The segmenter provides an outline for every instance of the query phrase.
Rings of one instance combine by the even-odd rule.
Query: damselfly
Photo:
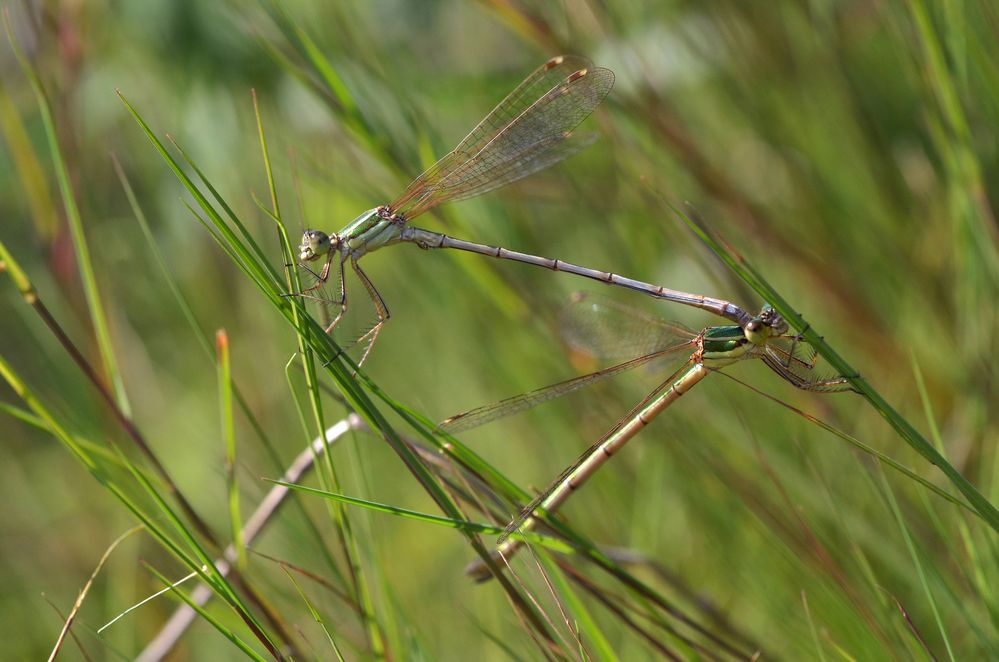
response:
[[[368,341],[360,362],[365,360],[390,313],[384,301],[357,261],[364,255],[387,245],[410,241],[425,249],[452,248],[569,273],[636,290],[665,299],[711,311],[744,327],[753,317],[729,302],[682,292],[562,261],[457,239],[409,225],[417,216],[447,201],[466,199],[491,191],[547,167],[579,151],[594,141],[592,136],[573,137],[572,131],[606,97],[614,82],[614,73],[577,56],[558,56],[538,68],[481,121],[459,145],[411,183],[403,193],[391,203],[368,210],[335,233],[306,229],[299,249],[302,263],[325,260],[318,273],[310,269],[317,283],[298,294],[305,295],[323,286],[334,272],[339,276],[339,293],[333,302],[340,309],[326,329],[331,333],[347,310],[347,290],[344,278],[348,261],[367,291],[377,314],[377,322],[357,342]]]
[[[641,355],[621,364],[450,417],[437,426],[444,432],[456,433],[527,409],[660,358],[677,354],[687,355],[687,360],[587,450],[523,510],[518,518],[509,524],[495,553],[507,559],[522,545],[521,540],[507,538],[511,533],[529,531],[537,525],[541,513],[552,513],[604,463],[650,422],[712,371],[745,359],[759,359],[781,378],[800,389],[822,392],[851,390],[850,382],[843,377],[817,375],[815,350],[797,335],[791,333],[785,320],[768,305],[744,327],[733,325],[707,327],[696,333],[680,324],[652,318],[622,305],[585,295],[575,295],[573,304],[566,308],[563,331],[569,344],[587,353],[604,356]],[[468,572],[481,580],[489,576],[485,564],[474,563]]]

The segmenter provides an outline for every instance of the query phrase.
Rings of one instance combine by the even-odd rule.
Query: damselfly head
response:
[[[770,338],[777,337],[785,334],[789,327],[787,323],[779,313],[767,304],[758,316],[752,318],[743,330],[747,340],[754,345],[760,345]]]
[[[300,259],[305,262],[312,261],[325,256],[332,250],[336,249],[339,243],[339,239],[334,235],[332,237],[324,232],[317,230],[305,230],[299,247],[300,253]]]

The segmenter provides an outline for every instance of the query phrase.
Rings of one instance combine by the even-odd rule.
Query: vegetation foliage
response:
[[[999,8],[988,0],[810,2],[336,2],[234,0],[227,2],[13,2],[2,10],[7,36],[0,48],[0,392],[1,485],[0,647],[10,659],[35,659],[50,652],[86,658],[304,659],[522,659],[982,659],[999,656],[997,542],[999,242],[995,213],[999,159]],[[616,72],[616,87],[587,124],[602,140],[564,163],[484,198],[447,205],[421,218],[421,225],[462,238],[559,258],[684,290],[730,299],[752,311],[769,301],[816,347],[827,366],[851,378],[857,393],[799,393],[752,361],[713,375],[649,426],[538,532],[525,536],[532,546],[506,569],[488,555],[497,535],[525,502],[677,367],[658,364],[456,438],[438,433],[436,420],[608,364],[573,351],[560,335],[559,312],[580,288],[697,329],[718,322],[699,312],[522,265],[402,244],[376,252],[363,263],[393,314],[362,370],[352,340],[375,320],[360,283],[334,338],[323,332],[326,309],[294,296],[310,274],[291,266],[302,227],[336,230],[363,211],[394,198],[539,63],[558,53],[579,53]],[[462,572],[472,558],[493,566],[494,580],[476,584]]]

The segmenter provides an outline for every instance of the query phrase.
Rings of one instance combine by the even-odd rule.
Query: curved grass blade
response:
[[[850,383],[851,387],[869,403],[910,447],[932,464],[938,467],[952,483],[968,500],[976,512],[995,532],[999,533],[999,510],[939,452],[898,412],[843,358],[833,348],[776,290],[760,273],[713,231],[659,196],[665,206],[675,215],[729,267],[742,280],[762,297],[791,325],[799,332],[800,337],[811,345],[824,360],[840,375]]]
[[[60,144],[48,96],[37,73],[15,38],[7,9],[3,7],[1,13],[7,37],[16,58],[28,80],[36,98],[66,214],[85,298],[102,362],[115,397],[116,404],[126,416],[132,416],[125,388],[118,365],[91,257],[84,230],[82,217],[70,179],[69,170]]]
[[[267,662],[265,658],[255,651],[232,631],[221,619],[216,618],[213,614],[196,603],[173,582],[156,570],[149,564],[144,562],[145,567],[176,595],[192,609],[196,611],[198,615],[238,648],[250,659],[260,662]],[[275,648],[268,651],[278,659],[281,659],[280,653]]]
[[[296,491],[322,497],[342,503],[358,506],[374,511],[447,527],[478,534],[495,535],[504,531],[500,527],[486,524],[482,524],[456,518],[443,517],[386,504],[335,493],[294,483],[270,479],[263,479],[269,482]],[[565,553],[572,552],[574,548],[562,540],[535,533],[526,532],[516,535],[519,539],[542,545],[553,550]]]
[[[306,345],[320,357],[331,357],[335,359],[325,364],[325,368],[341,389],[345,400],[394,451],[428,494],[448,517],[460,518],[460,510],[423,464],[409,449],[390,423],[368,396],[366,388],[391,407],[421,435],[433,443],[435,438],[424,418],[414,415],[387,396],[364,376],[339,349],[328,334],[301,308],[301,303],[283,296],[277,275],[268,264],[260,263],[255,250],[242,241],[242,224],[237,216],[227,214],[228,222],[211,201],[188,176],[138,113],[119,92],[119,97],[150,142],[201,208],[216,231],[213,235],[240,268],[296,331]],[[506,578],[500,578],[503,588],[520,613],[545,642],[552,641],[547,627],[536,611]],[[489,564],[489,553],[474,535],[464,532],[470,545]],[[218,202],[224,210],[228,206]]]

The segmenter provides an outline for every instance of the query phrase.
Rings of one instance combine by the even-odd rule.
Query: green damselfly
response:
[[[680,324],[652,318],[625,306],[579,293],[565,312],[563,331],[569,344],[578,350],[599,356],[639,356],[620,364],[450,417],[437,427],[444,432],[457,433],[524,410],[660,358],[680,354],[688,355],[686,361],[587,450],[538,496],[525,507],[500,538],[495,555],[508,559],[523,543],[518,539],[510,539],[509,534],[529,531],[539,524],[541,513],[552,513],[604,463],[650,422],[712,371],[746,359],[759,359],[783,379],[799,389],[822,392],[851,390],[850,382],[842,376],[824,376],[816,372],[816,355],[813,348],[790,330],[786,321],[768,305],[743,327],[735,325],[713,326],[695,332]],[[468,572],[478,579],[488,578],[489,572],[483,563],[475,562]]]
[[[373,283],[358,265],[359,258],[386,245],[408,242],[425,249],[452,248],[578,275],[713,312],[744,327],[753,317],[727,301],[690,294],[553,259],[462,240],[409,225],[417,216],[445,202],[470,198],[493,190],[545,168],[592,144],[593,136],[572,137],[574,130],[608,94],[615,80],[612,72],[577,56],[554,57],[532,73],[473,129],[454,149],[416,179],[393,202],[366,211],[337,232],[329,234],[319,230],[305,230],[299,250],[302,263],[316,279],[316,283],[297,295],[305,295],[323,286],[335,270],[339,277],[339,293],[332,302],[340,308],[326,330],[331,333],[347,310],[347,290],[344,277],[348,260],[373,302],[378,321],[358,341],[369,340],[359,363],[365,360],[390,313]],[[318,273],[307,267],[307,263],[325,260]]]

